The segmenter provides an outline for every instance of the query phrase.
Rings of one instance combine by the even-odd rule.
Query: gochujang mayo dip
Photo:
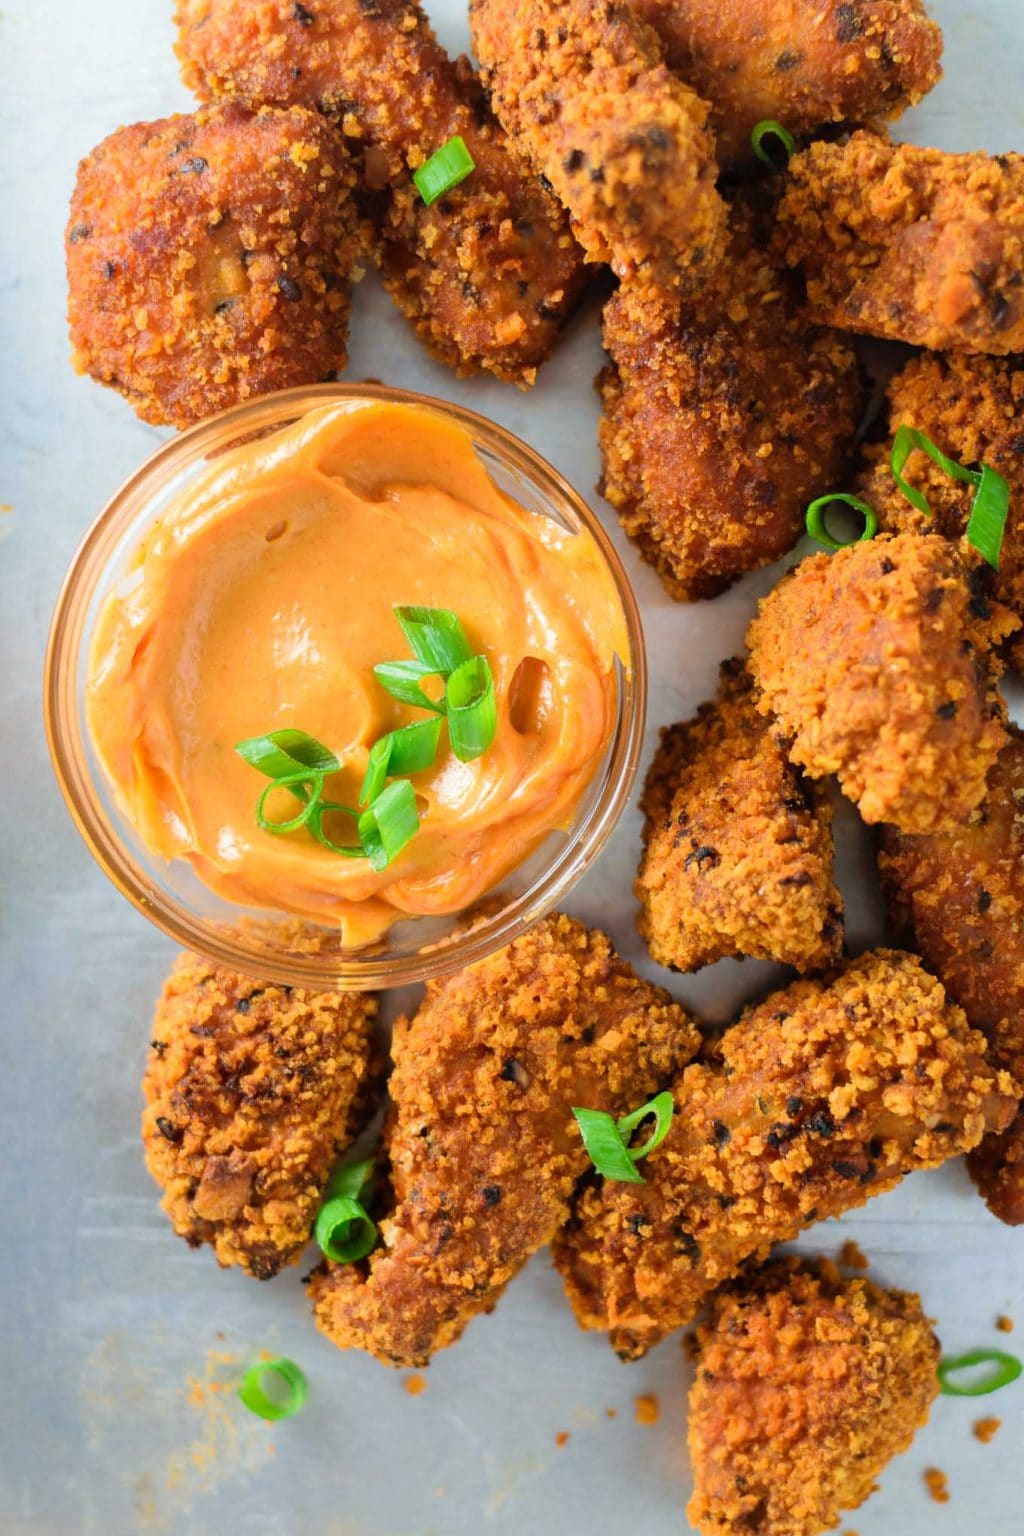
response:
[[[464,909],[498,883],[553,830],[566,827],[609,741],[617,711],[616,657],[628,656],[624,614],[610,574],[594,541],[518,504],[494,484],[464,430],[425,407],[349,401],[312,410],[287,428],[232,448],[178,495],[146,536],[100,614],[90,657],[86,710],[90,734],[120,806],[149,850],[166,860],[187,859],[206,886],[233,903],[338,925],[353,949],[379,938],[401,915],[442,915]],[[457,678],[426,674],[396,613],[419,608],[454,619],[469,664],[464,699],[493,686],[491,696],[465,714],[489,744],[468,760],[445,708]],[[416,750],[377,773],[375,791],[407,796],[395,856],[370,858],[362,813],[386,802],[370,799],[371,749],[390,733],[415,725]],[[237,747],[282,731],[328,751],[305,781],[273,785],[283,763]],[[402,663],[425,705],[405,702],[373,670],[383,663]]]

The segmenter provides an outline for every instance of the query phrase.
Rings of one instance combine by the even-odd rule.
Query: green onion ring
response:
[[[315,738],[302,731],[288,728],[272,732],[267,735],[250,738],[236,744],[234,750],[251,766],[271,778],[278,778],[305,769],[325,774],[340,771],[341,764],[334,754]]]
[[[358,821],[359,811],[337,802],[319,800],[314,804],[309,822],[309,829],[316,841],[329,850],[344,857],[364,858],[365,854],[361,844],[337,844],[323,830],[323,816],[330,811],[340,812]]]
[[[450,744],[454,755],[461,761],[468,762],[482,756],[493,742],[497,729],[497,705],[493,675],[487,657],[478,654],[461,665],[447,678],[446,693]]]
[[[578,1124],[586,1151],[597,1171],[607,1180],[634,1183],[645,1182],[624,1142],[614,1119],[608,1112],[574,1107],[572,1112]]]
[[[666,1090],[657,1095],[647,1103],[627,1116],[618,1120],[617,1129],[631,1158],[635,1162],[645,1157],[660,1146],[665,1139],[671,1126],[675,1105],[673,1094]],[[650,1137],[638,1148],[629,1147],[630,1135],[650,1115],[655,1116],[656,1124]]]
[[[950,477],[964,483],[978,485],[980,481],[980,473],[968,469],[943,453],[928,435],[916,428],[903,424],[898,428],[894,438],[890,461],[891,470],[898,487],[906,499],[919,511],[926,515],[931,516],[931,508],[924,494],[906,481],[902,473],[908,459],[915,450],[921,450]]]
[[[777,120],[765,119],[756,124],[750,135],[751,145],[757,158],[774,173],[783,171],[796,148],[796,142],[792,134]],[[784,152],[785,158],[781,163],[770,155],[762,142],[766,137],[778,139]]]
[[[854,543],[871,539],[878,533],[878,520],[873,508],[866,502],[849,493],[829,493],[811,502],[807,508],[805,518],[807,533],[826,548],[835,551]],[[845,504],[860,513],[864,520],[864,529],[857,538],[846,541],[837,540],[828,530],[825,519],[825,508],[835,502]]]
[[[413,181],[424,203],[429,206],[465,179],[475,168],[475,164],[461,136],[456,135],[451,138],[413,173]]]
[[[430,710],[440,714],[445,712],[446,706],[443,698],[436,700],[430,698],[423,689],[422,682],[428,677],[441,675],[430,666],[418,661],[397,661],[378,664],[373,669],[377,679],[391,696],[411,706]]]
[[[324,787],[324,774],[305,771],[284,775],[274,780],[264,788],[257,803],[256,820],[261,830],[275,834],[283,834],[297,829],[308,822],[318,803]],[[272,822],[265,816],[264,808],[267,797],[279,788],[286,788],[299,799],[304,801],[303,808],[299,815],[287,821]],[[295,785],[312,786],[312,793],[308,799],[297,792]]]
[[[377,1242],[378,1229],[358,1199],[345,1195],[330,1199],[321,1208],[316,1219],[314,1237],[322,1252],[331,1262],[345,1264],[355,1262],[369,1254]]]
[[[1004,534],[1009,510],[1010,492],[1006,478],[983,462],[977,488],[972,504],[966,529],[966,538],[992,568],[998,570]]]
[[[285,1356],[265,1362],[258,1362],[248,1369],[238,1390],[238,1396],[246,1408],[267,1421],[278,1421],[290,1417],[299,1411],[305,1402],[308,1394],[308,1381],[300,1367]],[[267,1395],[263,1382],[268,1375],[288,1392],[283,1400]]]
[[[1002,1388],[1016,1380],[1024,1373],[1024,1366],[1019,1359],[1011,1354],[996,1349],[977,1349],[956,1357],[946,1358],[940,1361],[938,1372],[941,1392],[945,1395],[967,1397],[973,1397],[987,1395]],[[948,1379],[953,1373],[983,1364],[997,1365],[996,1371],[975,1385],[959,1387]]]

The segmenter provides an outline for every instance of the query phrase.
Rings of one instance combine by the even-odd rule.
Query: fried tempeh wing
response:
[[[257,982],[185,952],[168,977],[154,1018],[150,1057],[144,1080],[143,1136],[148,1170],[164,1191],[163,1205],[176,1231],[193,1246],[210,1243],[221,1266],[239,1265],[256,1278],[266,1279],[297,1258],[308,1239],[332,1166],[369,1117],[377,1074],[372,1028],[377,1003],[367,993],[316,993]]]
[[[838,1215],[897,1183],[908,1171],[937,1165],[976,1146],[986,1132],[1004,1130],[1016,1109],[1012,1080],[986,1063],[984,1041],[914,956],[881,949],[849,962],[827,982],[800,980],[745,1011],[707,1060],[688,1067],[674,1086],[676,1110],[667,1139],[643,1161],[644,1185],[599,1181],[584,1186],[554,1252],[581,1327],[610,1331],[612,1345],[624,1359],[637,1358],[673,1329],[692,1321],[713,1289],[739,1272],[741,1266],[818,1220]]]
[[[144,421],[185,427],[251,397],[287,387],[320,382],[345,367],[349,310],[349,279],[357,249],[352,168],[344,144],[316,114],[301,109],[249,111],[232,105],[121,128],[101,143],[79,166],[65,239],[72,357],[75,368],[121,391]]]
[[[709,103],[721,167],[743,167],[751,161],[750,131],[763,119],[780,121],[797,138],[829,123],[863,123],[897,116],[931,90],[940,78],[941,30],[928,17],[920,0],[759,0],[630,0],[631,7],[658,33],[669,65]]]
[[[781,258],[801,266],[806,280],[809,316],[820,323],[945,351],[1005,354],[1024,350],[1024,159],[1019,155],[956,154],[899,143],[862,130],[844,144],[817,142],[791,158],[778,214],[777,247]]]
[[[431,983],[419,1013],[396,1026],[391,1092],[394,1108],[384,1138],[394,1196],[394,1213],[380,1224],[384,1244],[362,1266],[323,1266],[310,1285],[317,1322],[338,1346],[362,1348],[392,1366],[420,1365],[459,1337],[473,1316],[491,1310],[506,1283],[565,1221],[574,1185],[589,1162],[571,1111],[575,1104],[625,1114],[664,1086],[697,1048],[699,1037],[691,1020],[665,993],[638,978],[614,953],[604,935],[556,915],[486,960],[441,982]]]
[[[960,827],[943,834],[907,836],[890,827],[882,828],[879,866],[891,918],[941,980],[972,1024],[989,1038],[991,1058],[1024,1084],[1024,734],[1011,724],[1009,738],[991,774],[985,801]],[[967,1161],[970,1170],[992,1213],[1010,1225],[1024,1224],[1024,1115],[1022,1111],[1004,1134],[987,1137]]]
[[[1019,360],[953,354],[946,356],[926,353],[912,359],[890,379],[887,390],[887,431],[883,440],[867,445],[856,491],[877,510],[881,527],[898,532],[936,533],[957,543],[962,557],[969,565],[978,607],[991,595],[1024,619],[1024,368]],[[997,573],[964,540],[974,488],[946,474],[923,451],[911,455],[902,472],[905,479],[926,496],[932,516],[919,512],[902,493],[891,471],[892,438],[903,424],[923,431],[947,456],[969,467],[985,461],[1008,481],[1010,501]],[[1024,641],[1018,632],[1010,641],[1010,658],[1019,671],[1024,664]]]
[[[707,1536],[814,1536],[838,1526],[842,1512],[858,1508],[876,1488],[876,1478],[894,1456],[907,1450],[939,1391],[939,1345],[916,1294],[882,1288],[864,1278],[843,1279],[831,1262],[784,1258],[763,1266],[713,1297],[709,1318],[697,1331],[696,1377],[690,1393],[689,1446],[696,1487],[686,1513],[694,1529]]]
[[[706,104],[666,68],[656,36],[627,6],[608,0],[471,0],[470,13],[474,43],[495,112],[519,148],[547,180],[570,213],[574,229],[590,260],[610,263],[617,275],[667,290],[701,281],[723,247],[726,211],[715,187],[717,172]]]
[[[724,663],[719,695],[692,720],[666,729],[649,772],[643,798],[645,850],[634,889],[641,907],[638,927],[656,962],[687,972],[729,956],[749,956],[791,965],[802,971],[820,969],[838,960],[842,943],[842,902],[834,880],[831,807],[825,795],[792,766],[754,702],[752,682],[741,660]]]
[[[600,430],[604,493],[618,512],[624,528],[658,572],[671,596],[685,601],[717,595],[745,573],[782,557],[803,533],[806,502],[838,481],[852,448],[863,398],[854,352],[837,334],[806,325],[799,315],[790,275],[779,272],[758,248],[750,222],[737,207],[729,252],[707,275],[706,287],[697,298],[678,302],[625,282],[604,311],[604,344],[611,362],[598,381],[604,407]]]
[[[1006,739],[1005,706],[994,681],[1002,669],[994,648],[1018,627],[1015,617],[999,605],[979,607],[957,549],[942,540],[907,533],[854,543],[835,554],[807,557],[761,602],[759,614],[748,629],[749,665],[760,690],[759,708],[777,718],[780,731],[790,742],[790,756],[814,778],[835,773],[867,822],[891,821],[906,831],[933,831],[956,825],[983,799],[986,777]]]
[[[320,109],[336,121],[363,167],[364,180],[381,194],[374,245],[385,286],[432,352],[464,374],[483,369],[519,384],[530,384],[583,287],[582,256],[557,200],[524,168],[486,106],[479,84],[465,60],[452,61],[439,45],[420,6],[408,0],[312,0],[305,6],[286,0],[178,0],[179,51],[186,83],[205,98],[232,96],[247,102],[299,103]],[[424,205],[411,174],[456,134],[464,139],[476,167],[469,177],[431,206]]]

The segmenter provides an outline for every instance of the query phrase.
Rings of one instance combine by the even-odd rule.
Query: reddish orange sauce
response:
[[[93,644],[87,703],[90,732],[122,806],[150,850],[166,859],[188,858],[205,884],[233,902],[339,924],[346,942],[356,948],[380,936],[402,914],[447,914],[464,908],[502,880],[550,831],[567,825],[609,739],[618,705],[614,658],[627,655],[622,607],[595,543],[512,501],[491,480],[463,430],[424,408],[345,401],[312,411],[290,428],[231,450],[180,495],[145,540],[120,588],[105,602]],[[383,872],[323,849],[305,829],[279,837],[259,830],[253,808],[266,781],[234,752],[237,741],[292,726],[323,741],[344,765],[326,784],[325,798],[354,805],[372,743],[385,732],[426,717],[390,697],[372,676],[374,663],[408,657],[409,649],[391,611],[396,603],[449,608],[458,613],[473,648],[487,654],[495,678],[500,716],[495,741],[482,758],[463,764],[450,753],[445,732],[434,766],[413,777],[421,812],[421,830]],[[272,797],[267,813],[277,820],[295,804]]]

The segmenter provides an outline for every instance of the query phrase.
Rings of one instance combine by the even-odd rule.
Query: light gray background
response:
[[[50,775],[39,716],[40,671],[48,619],[63,571],[90,518],[162,435],[138,422],[120,397],[72,375],[65,340],[62,233],[77,158],[120,123],[190,108],[171,54],[171,26],[163,0],[9,0],[0,13],[0,361],[3,382],[0,543],[0,805],[0,1102],[2,1109],[0,1280],[0,1532],[5,1536],[120,1536],[140,1530],[242,1536],[467,1536],[490,1531],[506,1536],[616,1536],[626,1528],[663,1536],[686,1529],[685,1364],[676,1338],[633,1367],[622,1367],[601,1339],[578,1332],[544,1254],[513,1284],[498,1310],[431,1366],[425,1395],[407,1395],[402,1377],[359,1355],[338,1353],[311,1326],[297,1269],[262,1287],[175,1240],[159,1210],[137,1143],[138,1093],[151,1009],[173,947],[109,887],[78,840]],[[921,1290],[949,1352],[994,1341],[995,1314],[1016,1313],[1024,1348],[1024,1238],[989,1218],[958,1166],[917,1178],[839,1224],[820,1226],[803,1246],[830,1251],[855,1234],[884,1280]],[[887,1471],[880,1494],[847,1522],[864,1536],[1020,1534],[1024,1384],[982,1403],[942,1399],[910,1452]],[[356,294],[349,378],[372,376],[468,403],[522,434],[586,492],[598,477],[592,378],[599,363],[596,311],[583,312],[531,395],[496,383],[459,381],[427,358],[371,278]],[[1021,0],[936,1],[951,77],[904,123],[907,136],[951,148],[1024,149]],[[764,572],[713,605],[676,607],[619,537],[644,608],[654,680],[649,730],[689,712],[712,690],[719,660],[736,649],[755,599],[774,579]],[[631,812],[570,910],[601,923],[638,959],[630,891],[640,823]],[[295,1421],[270,1427],[242,1412],[227,1389],[262,1348],[298,1359],[311,1379],[309,1407]],[[769,968],[727,964],[670,986],[711,1018],[723,1018],[762,985]],[[867,856],[850,818],[844,818],[843,884],[854,901],[853,945],[878,938]],[[448,45],[465,46],[467,31],[461,0],[435,0],[429,9]],[[953,1501],[943,1509],[927,1501],[920,1474],[932,1463],[948,1471]],[[988,1448],[973,1440],[969,1426],[981,1411],[1001,1414],[1005,1427]],[[662,1406],[657,1428],[634,1423],[633,1396],[655,1391]]]

